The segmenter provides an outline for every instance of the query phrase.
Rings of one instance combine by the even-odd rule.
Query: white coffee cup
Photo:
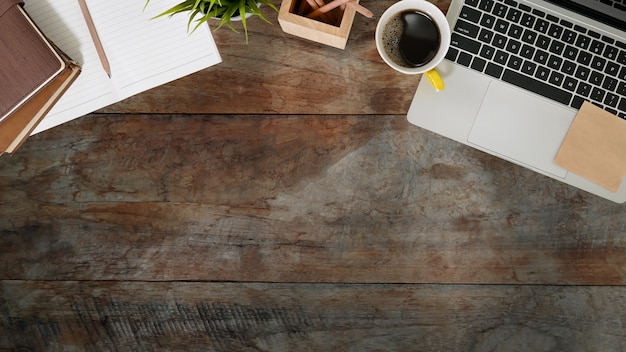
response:
[[[443,12],[435,5],[425,0],[401,0],[388,8],[381,16],[378,22],[375,33],[375,40],[377,49],[381,57],[387,65],[399,72],[406,74],[424,74],[432,85],[437,91],[442,90],[444,86],[443,80],[436,69],[436,67],[445,57],[450,45],[451,34],[449,25]],[[385,49],[383,39],[383,31],[391,19],[405,12],[411,11],[421,13],[430,19],[437,29],[439,33],[439,45],[433,56],[425,63],[416,67],[412,67],[408,64],[401,64],[397,60],[392,59]]]

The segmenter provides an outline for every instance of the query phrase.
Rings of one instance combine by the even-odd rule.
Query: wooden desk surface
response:
[[[15,155],[0,157],[0,350],[103,351],[208,350],[320,351],[415,350],[432,351],[618,351],[626,348],[626,208],[583,192],[408,124],[405,115],[419,78],[396,74],[379,59],[373,40],[376,21],[357,16],[345,51],[316,44],[282,33],[274,14],[264,9],[274,26],[250,19],[250,43],[226,29],[214,33],[224,63],[150,91],[30,138]],[[366,1],[361,2],[379,16],[393,1]]]

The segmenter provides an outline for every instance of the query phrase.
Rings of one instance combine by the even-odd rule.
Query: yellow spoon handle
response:
[[[439,73],[436,69],[432,69],[428,71],[424,73],[424,74],[433,87],[436,91],[440,91],[444,89],[445,86],[442,78]]]

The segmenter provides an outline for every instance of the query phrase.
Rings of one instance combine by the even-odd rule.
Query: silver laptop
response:
[[[587,100],[621,117],[626,119],[626,0],[453,0],[447,14],[452,31],[452,45],[446,58],[438,68],[447,86],[443,92],[435,92],[425,78],[421,80],[408,113],[408,119],[411,123],[618,203],[626,202],[626,182],[622,181],[618,192],[612,192],[581,177],[555,164],[554,159],[581,104]]]

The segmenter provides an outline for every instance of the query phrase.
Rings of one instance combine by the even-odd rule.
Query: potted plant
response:
[[[248,41],[247,18],[256,15],[266,22],[272,24],[260,11],[259,6],[263,3],[278,12],[276,6],[269,0],[184,0],[155,17],[167,16],[172,16],[178,13],[189,12],[188,30],[192,32],[212,18],[219,20],[216,30],[225,25],[237,33],[237,31],[230,22],[241,20],[245,34],[246,44]],[[146,7],[151,0],[146,0]]]

